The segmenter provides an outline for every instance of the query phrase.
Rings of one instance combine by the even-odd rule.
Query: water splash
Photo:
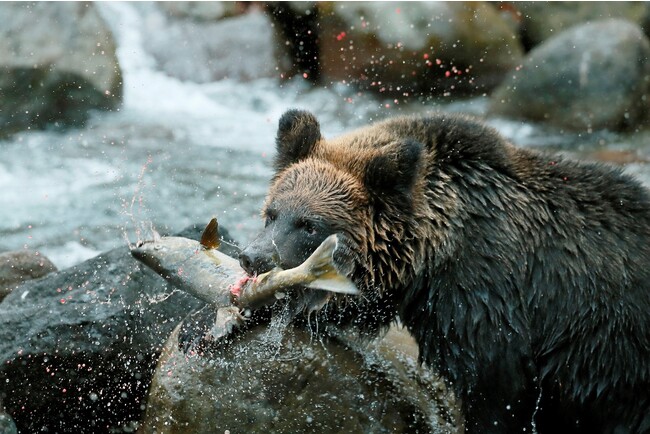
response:
[[[145,179],[145,175],[149,167],[153,163],[153,159],[150,154],[146,161],[142,166],[136,182],[135,189],[130,201],[122,199],[122,214],[127,217],[135,233],[136,239],[135,244],[131,244],[126,225],[122,230],[124,238],[130,250],[145,240],[142,233],[146,230],[143,225],[149,223],[149,233],[156,237],[157,231],[154,229],[152,221],[144,221],[140,218],[146,208],[144,204],[144,189],[146,186]]]

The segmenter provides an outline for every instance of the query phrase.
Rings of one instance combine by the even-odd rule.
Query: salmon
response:
[[[248,276],[235,259],[217,250],[220,244],[217,220],[213,218],[204,231],[200,242],[182,237],[163,237],[155,236],[153,240],[140,242],[131,250],[131,254],[139,261],[159,274],[177,288],[193,295],[211,305],[216,309],[234,306],[241,309],[254,309],[271,304],[276,300],[285,296],[288,291],[299,287],[345,294],[359,294],[358,288],[341,270],[350,265],[345,263],[344,255],[335,255],[340,245],[339,237],[335,234],[328,237],[322,243],[305,262],[294,268],[285,270],[278,268],[257,276]]]

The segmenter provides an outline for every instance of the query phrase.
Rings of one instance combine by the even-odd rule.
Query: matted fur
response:
[[[374,331],[399,317],[419,343],[421,359],[449,379],[462,401],[468,432],[530,432],[534,422],[539,433],[568,432],[650,432],[650,201],[647,189],[617,169],[599,164],[577,162],[512,146],[491,128],[466,116],[450,115],[390,119],[333,139],[323,139],[314,116],[295,110],[281,122],[275,175],[265,205],[273,204],[273,213],[285,213],[327,223],[327,228],[346,237],[357,261],[353,276],[363,293],[359,299],[337,297],[320,312],[321,318]],[[282,243],[281,235],[272,242]]]

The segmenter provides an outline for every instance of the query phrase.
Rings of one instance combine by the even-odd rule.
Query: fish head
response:
[[[189,256],[191,250],[195,250],[200,249],[199,242],[180,237],[154,237],[154,239],[145,241],[138,241],[135,247],[131,249],[131,255],[139,261],[160,274],[167,273],[172,265]]]

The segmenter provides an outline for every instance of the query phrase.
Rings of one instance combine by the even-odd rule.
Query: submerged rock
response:
[[[29,250],[6,252],[0,254],[0,302],[15,288],[19,286],[26,281],[42,277],[57,270],[55,266],[49,259],[38,252]]]
[[[139,429],[139,433],[177,434],[206,432],[236,432],[313,433],[334,432],[361,433],[458,433],[458,416],[444,385],[439,379],[419,366],[415,344],[405,332],[393,331],[384,339],[366,345],[346,339],[317,338],[303,328],[273,324],[247,330],[228,346],[208,355],[185,354],[178,349],[178,329],[172,334],[158,363],[150,391],[145,419]]]
[[[543,122],[571,130],[609,129],[618,130],[634,127],[646,119],[650,94],[650,42],[638,26],[623,20],[614,19],[601,21],[574,27],[550,39],[530,52],[520,69],[514,71],[491,96],[490,113],[494,115],[519,118]]]
[[[40,128],[57,122],[64,125],[81,125],[87,118],[89,109],[111,110],[120,104],[122,92],[121,71],[116,57],[114,40],[110,31],[92,3],[58,2],[53,3],[45,2],[26,3],[20,2],[1,2],[0,7],[0,16],[5,17],[0,28],[0,95],[0,135],[31,128]]]

